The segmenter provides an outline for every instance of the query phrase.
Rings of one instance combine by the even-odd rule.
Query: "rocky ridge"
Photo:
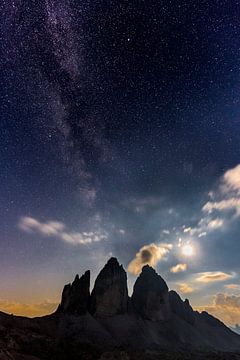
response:
[[[240,353],[240,336],[233,332],[217,319],[205,312],[200,313],[193,310],[188,300],[183,301],[175,291],[169,291],[167,284],[155,270],[149,266],[144,266],[141,273],[135,283],[132,296],[128,297],[127,280],[127,274],[116,258],[111,258],[97,276],[92,292],[90,294],[90,271],[86,271],[80,278],[77,274],[72,284],[68,284],[64,287],[60,305],[54,314],[40,318],[30,319],[0,313],[0,348],[5,354],[26,353],[28,357],[16,357],[12,355],[12,359],[30,359],[30,356],[48,360],[73,359],[79,359],[80,353],[85,355],[80,358],[87,359],[86,354],[100,353],[120,348],[126,351],[173,351],[178,352],[182,351],[193,352],[220,351],[236,353]],[[5,358],[1,354],[0,359]]]

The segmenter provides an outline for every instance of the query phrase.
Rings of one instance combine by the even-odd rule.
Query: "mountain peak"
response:
[[[153,289],[153,288],[158,292],[168,291],[168,287],[164,279],[157,273],[155,269],[148,265],[145,265],[142,269],[142,271],[139,276],[136,282],[137,282],[139,278],[142,281],[148,283],[148,287]]]
[[[70,284],[65,285],[62,294],[62,298],[60,306],[59,304],[58,312],[68,313],[70,314],[81,315],[87,312],[90,295],[90,271],[88,270],[79,278],[78,273],[75,277],[74,281]]]
[[[128,295],[127,282],[127,276],[125,271],[116,258],[112,257],[108,261],[107,263],[100,272],[96,279],[94,287],[91,296],[90,312],[95,315],[101,317],[108,316],[112,316],[118,314],[125,313],[127,310]]]
[[[166,283],[162,278],[153,268],[146,264],[142,269],[142,271],[135,283],[132,297],[132,301],[133,305],[137,312],[141,314],[142,317],[153,321],[164,320],[170,318],[171,311],[170,308],[168,296],[168,287]]]
[[[105,266],[107,265],[112,266],[119,266],[119,263],[117,258],[115,257],[111,257],[108,261],[106,265]]]

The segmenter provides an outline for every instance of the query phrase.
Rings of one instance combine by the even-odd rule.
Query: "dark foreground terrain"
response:
[[[205,312],[199,313],[194,311],[187,300],[183,301],[176,292],[169,290],[164,280],[149,266],[144,267],[134,286],[132,297],[128,296],[126,272],[115,258],[111,258],[98,275],[93,290],[90,295],[90,274],[88,270],[81,278],[77,275],[73,283],[65,286],[63,291],[61,303],[54,314],[39,318],[32,319],[0,313],[0,360],[91,360],[95,359],[106,360],[121,360],[190,359],[227,359],[240,359],[240,336],[233,332],[217,319]]]

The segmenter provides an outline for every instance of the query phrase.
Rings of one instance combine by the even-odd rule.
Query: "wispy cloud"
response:
[[[208,201],[203,207],[203,211],[211,215],[215,211],[223,213],[229,211],[234,211],[234,215],[239,218],[240,214],[240,165],[233,168],[226,171],[222,177],[220,181],[220,185],[215,194],[212,193],[211,199],[216,198],[216,201]]]
[[[187,270],[187,264],[183,263],[184,264],[178,264],[175,266],[173,266],[170,270],[170,272],[175,273],[183,272]]]
[[[195,236],[199,237],[206,236],[210,232],[218,230],[223,229],[229,224],[229,221],[233,220],[238,217],[240,217],[240,165],[233,168],[226,171],[220,179],[218,187],[215,191],[210,191],[208,195],[209,195],[210,200],[205,203],[202,207],[203,217],[198,223],[196,227],[184,227],[183,232],[191,236]]]
[[[19,222],[18,226],[22,230],[29,233],[38,233],[44,236],[51,237],[56,237],[67,243],[74,245],[85,245],[101,241],[107,239],[108,235],[106,232],[99,229],[95,231],[87,232],[71,232],[66,230],[66,226],[63,222],[53,221],[42,222],[32,217],[22,217]]]
[[[22,217],[19,222],[19,228],[29,233],[38,232],[42,234],[47,236],[51,236],[56,235],[63,231],[65,227],[65,224],[55,221],[50,221],[43,223],[32,217]]]
[[[240,216],[240,198],[233,197],[231,198],[222,200],[214,202],[208,201],[203,207],[203,211],[204,211],[210,214],[213,213],[214,210],[221,212],[229,211],[232,210],[235,212],[235,216]]]
[[[159,244],[159,245],[152,243],[153,244],[146,245],[142,247],[136,255],[134,259],[129,263],[128,267],[128,271],[133,274],[136,275],[140,273],[143,266],[148,264],[149,265],[155,267],[157,263],[167,255],[172,248],[172,244]]]
[[[228,280],[233,277],[233,274],[229,274],[224,272],[218,271],[214,272],[205,272],[199,273],[196,279],[196,281],[203,283],[208,283],[213,282],[224,281]]]

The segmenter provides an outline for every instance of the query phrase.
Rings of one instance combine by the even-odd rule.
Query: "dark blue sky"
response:
[[[4,310],[19,303],[34,304],[24,313],[44,312],[40,306],[48,298],[50,305],[57,301],[63,284],[71,280],[74,274],[89,268],[93,271],[93,277],[111,254],[116,255],[126,268],[134,258],[133,269],[129,271],[130,284],[146,259],[185,297],[186,292],[195,306],[211,306],[212,311],[220,310],[217,293],[224,294],[227,303],[228,296],[239,295],[239,266],[240,169],[240,122],[240,30],[239,26],[240,6],[239,1],[114,1],[61,1],[47,0],[25,1],[19,0],[2,2],[1,48],[0,70],[1,74],[0,171],[0,265],[0,307]],[[193,254],[186,254],[186,246],[190,246]],[[185,265],[174,270],[169,269],[179,264]],[[149,252],[145,260],[142,250]],[[225,321],[232,323],[230,316]]]

